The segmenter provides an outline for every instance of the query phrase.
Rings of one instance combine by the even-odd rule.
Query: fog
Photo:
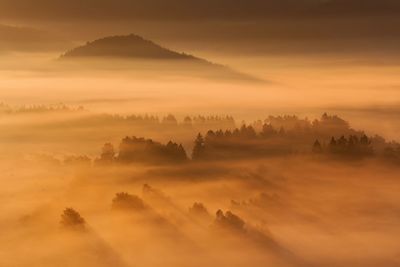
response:
[[[231,3],[226,1],[201,3],[173,1],[167,5],[156,0],[141,4],[137,1],[99,1],[97,5],[84,1],[39,1],[33,6],[26,1],[0,1],[0,237],[0,266],[75,266],[115,266],[120,267],[191,266],[271,266],[394,267],[400,265],[400,195],[400,93],[397,2],[386,0],[379,3],[372,1],[254,1]]]
[[[380,266],[398,266],[398,204],[398,168],[369,161],[355,164],[332,162],[316,162],[306,157],[293,157],[288,159],[274,158],[268,160],[225,162],[182,167],[141,167],[137,165],[130,167],[71,167],[20,160],[13,162],[3,160],[2,173],[2,183],[8,184],[2,191],[2,227],[1,262],[3,266],[13,265],[16,261],[21,266],[51,266],[55,264],[63,266],[189,266],[211,265],[226,266],[263,266],[270,264],[277,266]],[[83,229],[73,226],[60,224],[62,212],[68,207],[75,208],[85,220]],[[117,192],[127,192],[141,200],[120,200],[124,205],[119,207],[114,205]],[[239,221],[227,213],[222,218],[215,215],[218,209],[229,211],[239,217]],[[205,209],[189,209],[194,203],[201,203]]]
[[[17,106],[39,104],[51,105],[61,103],[75,107],[84,106],[89,112],[106,113],[167,115],[171,113],[177,116],[196,115],[232,115],[239,121],[261,119],[267,115],[294,114],[314,118],[325,112],[335,113],[349,120],[358,128],[363,129],[372,134],[379,134],[391,139],[399,140],[398,129],[399,81],[397,73],[399,68],[397,64],[383,64],[379,62],[360,62],[350,57],[306,56],[262,56],[232,57],[204,52],[203,57],[229,67],[229,69],[215,72],[204,67],[182,65],[178,63],[170,64],[153,62],[133,63],[118,61],[113,64],[101,62],[78,64],[58,61],[58,54],[15,54],[2,56],[0,86],[5,89],[0,91],[0,99],[7,104]]]

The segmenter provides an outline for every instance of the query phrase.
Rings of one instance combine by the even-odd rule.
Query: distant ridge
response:
[[[180,53],[163,47],[153,42],[135,34],[121,36],[112,36],[99,39],[89,42],[84,45],[75,48],[60,56],[61,61],[73,62],[80,59],[89,60],[102,60],[115,59],[133,63],[138,62],[143,63],[147,61],[148,63],[157,62],[161,63],[164,62],[169,64],[172,60],[176,63],[185,63],[174,70],[183,73],[192,70],[199,74],[203,75],[208,71],[207,75],[219,79],[229,78],[230,79],[239,79],[251,81],[261,81],[251,76],[235,71],[226,66],[218,64],[184,53]],[[107,68],[108,64],[96,64],[97,67],[100,66]],[[163,72],[172,71],[173,68],[166,69],[164,66]],[[154,68],[161,67],[153,64],[152,67]],[[117,65],[113,63],[113,68]]]
[[[85,44],[85,45],[72,49],[61,56],[61,58],[93,57],[109,57],[130,59],[134,58],[141,59],[160,59],[195,60],[202,60],[191,55],[176,52],[163,47],[132,33],[131,35],[121,36],[114,36],[102,38]]]

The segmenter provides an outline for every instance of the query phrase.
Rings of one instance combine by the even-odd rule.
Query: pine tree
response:
[[[199,133],[195,141],[195,143],[192,154],[192,159],[196,160],[204,158],[205,148],[205,142],[203,136]]]
[[[316,153],[322,153],[322,146],[319,141],[320,140],[316,140],[313,145],[313,152]]]

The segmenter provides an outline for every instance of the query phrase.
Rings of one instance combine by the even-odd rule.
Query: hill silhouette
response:
[[[129,66],[129,68],[138,68],[133,63],[140,63],[139,68],[146,66],[150,69],[159,70],[160,66],[164,74],[169,71],[177,72],[178,70],[181,74],[192,71],[196,74],[207,75],[219,79],[223,78],[247,80],[248,81],[261,81],[252,76],[235,71],[224,65],[218,64],[184,53],[180,53],[163,47],[151,41],[134,34],[122,36],[112,36],[99,39],[89,42],[84,45],[75,48],[60,56],[60,60],[64,61],[73,62],[78,60],[93,61],[102,61],[113,60],[120,61],[121,64],[112,64],[113,67],[119,66],[124,67]],[[96,64],[96,67],[107,68],[108,64]],[[144,63],[153,65],[144,65]],[[177,63],[173,65],[169,63]],[[163,64],[161,63],[167,63],[168,65]]]
[[[109,57],[129,59],[135,58],[140,59],[172,59],[179,60],[206,61],[187,54],[175,52],[156,44],[137,35],[131,34],[132,35],[120,36],[115,36],[107,37],[86,43],[85,45],[75,48],[62,55],[61,58],[94,57]]]

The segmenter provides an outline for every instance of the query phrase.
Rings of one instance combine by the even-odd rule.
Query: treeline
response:
[[[333,155],[337,155],[349,157],[366,157],[375,155],[374,149],[372,145],[372,140],[365,135],[363,135],[360,137],[353,135],[351,135],[347,139],[344,135],[339,138],[332,137],[328,145],[322,145],[319,140],[316,140],[314,144],[312,149],[314,153],[325,153]]]
[[[117,149],[110,142],[103,146],[101,154],[94,162],[98,165],[102,165],[118,163],[123,164],[137,163],[154,164],[168,164],[200,161],[261,158],[266,157],[291,155],[295,154],[310,155],[318,154],[333,157],[346,159],[351,158],[361,159],[367,157],[375,157],[389,159],[395,161],[400,161],[400,144],[393,142],[386,142],[384,138],[377,136],[369,137],[363,132],[352,129],[347,122],[338,117],[325,114],[319,119],[311,122],[306,119],[300,119],[295,116],[288,116],[270,117],[263,121],[258,121],[248,125],[244,124],[239,128],[220,130],[210,130],[204,135],[199,133],[193,143],[192,149],[186,149],[180,144],[171,141],[162,143],[149,139],[132,136],[124,138]],[[230,123],[234,124],[233,117],[202,117],[188,117],[185,121],[189,125],[195,121],[201,121],[205,123],[209,121],[217,122],[226,120]],[[91,159],[83,156],[70,156],[63,161],[67,164],[89,164]],[[168,116],[159,121],[156,117],[147,117],[149,121],[153,120],[161,124],[179,124],[174,116]],[[140,120],[144,117],[131,117],[132,120]]]
[[[145,114],[141,115],[133,114],[127,115],[90,113],[83,106],[74,107],[63,104],[47,105],[35,105],[13,106],[4,103],[0,103],[0,115],[28,115],[40,114],[69,113],[78,115],[80,116],[73,116],[67,120],[56,120],[48,124],[58,129],[65,127],[71,128],[76,127],[88,129],[107,126],[108,131],[112,132],[117,129],[135,128],[143,130],[154,131],[184,131],[193,130],[202,132],[211,129],[233,129],[237,127],[234,118],[230,116],[213,115],[205,116],[200,115],[194,116],[186,116],[181,119],[177,119],[174,115],[158,116]]]
[[[13,107],[4,103],[0,103],[0,114],[30,114],[41,113],[39,114],[46,113],[53,113],[57,112],[61,113],[70,112],[81,112],[85,110],[82,106],[74,107],[68,106],[64,104],[46,105],[25,105],[17,107]]]
[[[95,162],[100,164],[121,163],[152,163],[156,164],[171,163],[178,163],[185,162],[188,158],[185,150],[181,144],[174,143],[170,141],[165,145],[150,139],[131,137],[127,137],[122,140],[119,149],[119,153],[117,154],[112,144],[108,143],[104,145],[100,158]]]
[[[349,123],[336,115],[329,115],[325,113],[318,119],[311,121],[308,118],[302,119],[296,116],[291,116],[287,115],[283,116],[270,116],[263,121],[259,120],[250,125],[255,129],[255,130],[265,136],[273,136],[278,134],[295,137],[310,136],[317,136],[321,138],[328,138],[332,136],[349,135],[358,135],[363,134],[363,132],[352,129]]]
[[[161,117],[150,115],[130,115],[126,116],[106,114],[98,114],[76,119],[75,125],[95,126],[99,124],[105,124],[110,127],[131,126],[143,127],[147,129],[177,130],[177,128],[186,129],[194,128],[200,131],[207,129],[232,129],[236,127],[235,120],[230,116],[187,116],[182,119],[184,120],[179,120],[171,114],[163,117]]]
[[[216,126],[222,129],[232,129],[236,127],[235,119],[231,116],[221,116],[217,115],[203,116],[199,115],[195,116],[185,116],[182,120],[178,120],[174,115],[169,114],[165,116],[161,117],[147,114],[141,115],[132,114],[130,115],[106,114],[94,114],[86,113],[87,116],[80,118],[75,121],[77,125],[83,124],[86,125],[101,123],[111,126],[122,123],[133,123],[147,125],[180,126],[198,126],[207,127],[214,129]],[[27,105],[15,107],[0,102],[0,114],[12,114],[43,113],[66,112],[79,112],[86,111],[84,107],[80,106],[76,107],[69,106],[61,103],[52,105]]]
[[[209,131],[204,137],[200,134],[197,136],[193,150],[193,159],[219,159],[269,156],[299,153],[309,153],[313,150],[320,144],[322,152],[322,145],[317,141],[314,148],[310,146],[315,140],[328,140],[336,134],[348,134],[352,137],[348,144],[355,142],[354,146],[358,146],[358,138],[366,135],[362,132],[351,129],[349,123],[336,116],[330,116],[324,113],[319,120],[310,121],[307,119],[300,119],[295,116],[281,116],[275,117],[271,116],[267,119],[263,121],[257,121],[249,125],[242,125],[242,127],[234,130],[218,131]],[[386,142],[378,137],[372,138],[378,144]],[[341,151],[342,139],[339,142],[338,151]],[[372,143],[372,139],[367,142]],[[362,137],[361,142],[365,141]],[[348,152],[349,150],[342,149]]]
[[[259,121],[249,125],[243,125],[239,128],[228,130],[208,131],[205,135],[197,134],[190,158],[194,161],[252,158],[296,154],[307,154],[316,153],[339,156],[345,158],[351,157],[358,158],[389,155],[393,158],[400,157],[400,146],[396,143],[388,143],[380,136],[369,137],[362,132],[351,129],[347,122],[336,116],[331,116],[324,114],[321,119],[311,122],[299,119],[294,116],[270,117],[260,125]],[[128,137],[121,141],[118,155],[110,143],[103,147],[103,152],[98,162],[116,162],[127,163],[136,162],[159,163],[184,162],[189,160],[188,154],[182,146],[171,141],[164,145],[149,139],[133,137]],[[334,133],[341,133],[340,138],[334,137]],[[349,134],[347,139],[342,133]]]

